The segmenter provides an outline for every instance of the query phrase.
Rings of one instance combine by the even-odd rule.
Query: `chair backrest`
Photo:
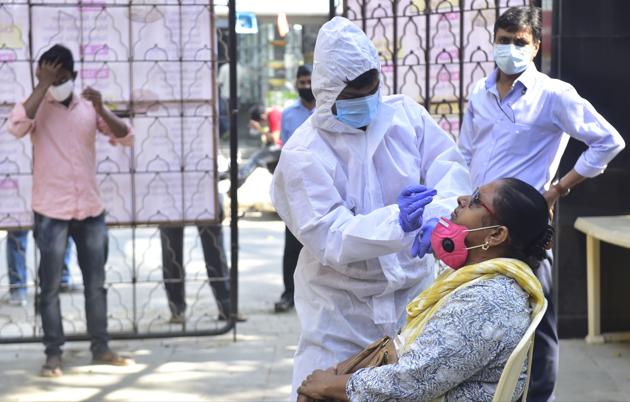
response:
[[[531,370],[535,331],[547,309],[547,301],[545,298],[542,310],[533,317],[529,327],[520,341],[508,359],[506,363],[496,388],[495,394],[493,398],[493,402],[511,402],[515,391],[524,361],[528,356],[528,365],[524,391],[521,400],[525,402],[527,394],[530,374]]]

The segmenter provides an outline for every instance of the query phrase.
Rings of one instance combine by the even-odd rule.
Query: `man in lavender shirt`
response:
[[[16,104],[9,117],[9,131],[18,138],[31,133],[34,162],[32,204],[35,216],[34,235],[40,252],[39,277],[40,291],[39,310],[41,314],[46,358],[40,374],[49,377],[61,375],[61,359],[64,337],[59,299],[59,294],[65,249],[69,235],[74,240],[83,277],[87,330],[91,338],[91,352],[95,363],[118,365],[132,364],[130,359],[123,358],[109,349],[107,325],[107,302],[105,284],[105,266],[108,242],[104,208],[100,200],[96,176],[95,142],[97,130],[110,137],[110,144],[132,145],[133,131],[120,119],[104,107],[100,92],[87,87],[79,97],[73,92],[76,75],[72,53],[65,46],[55,45],[40,56],[36,74],[38,82],[30,96],[22,103]]]
[[[494,26],[494,58],[498,67],[487,77],[477,82],[470,95],[459,139],[459,147],[469,166],[473,185],[477,187],[499,178],[516,177],[532,185],[542,193],[551,209],[559,198],[568,194],[571,188],[584,180],[602,174],[610,161],[626,146],[621,136],[570,84],[551,78],[537,70],[532,62],[540,47],[542,31],[540,9],[533,7],[512,7],[500,16]],[[549,303],[547,312],[536,332],[533,362],[528,401],[552,401],[558,365],[558,342],[551,279],[552,260],[550,252],[535,272],[542,285]],[[560,160],[570,137],[582,141],[587,147],[575,164],[573,169],[553,183]],[[522,244],[521,248],[525,253],[530,245]]]

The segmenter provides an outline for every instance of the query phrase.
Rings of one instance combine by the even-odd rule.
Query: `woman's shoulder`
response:
[[[443,314],[450,314],[454,316],[459,316],[470,325],[478,322],[481,327],[486,327],[490,321],[503,329],[515,330],[520,333],[528,327],[530,321],[531,309],[528,295],[515,280],[504,276],[498,275],[489,279],[484,279],[476,281],[472,284],[456,290],[447,297],[449,297],[444,306]]]
[[[453,292],[457,293],[461,292],[465,293],[478,293],[482,295],[489,293],[518,293],[527,296],[527,294],[514,279],[511,278],[504,275],[496,274],[498,275],[488,278],[480,278],[467,286],[463,286]]]

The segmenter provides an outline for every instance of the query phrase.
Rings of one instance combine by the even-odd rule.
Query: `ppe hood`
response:
[[[348,82],[353,80],[362,74],[372,69],[376,69],[380,72],[380,62],[377,50],[363,31],[349,20],[342,17],[336,17],[322,25],[317,38],[314,53],[314,66],[311,78],[313,91],[316,101],[316,110],[312,119],[313,127],[335,132],[364,132],[346,125],[337,120],[331,110],[337,97],[346,86]]]

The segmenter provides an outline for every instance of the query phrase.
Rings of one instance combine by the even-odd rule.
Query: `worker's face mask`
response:
[[[523,72],[527,67],[531,61],[531,48],[528,46],[517,46],[513,44],[495,44],[493,53],[495,61],[501,71],[508,75],[514,75]]]
[[[74,87],[74,80],[68,80],[63,83],[59,85],[55,86],[50,86],[48,91],[53,98],[58,102],[62,102],[66,100],[72,94]]]
[[[456,224],[445,218],[441,218],[438,222],[433,231],[431,237],[431,241],[432,249],[436,257],[451,268],[456,270],[464,266],[468,257],[469,250],[481,247],[486,251],[489,246],[487,243],[470,247],[466,247],[465,240],[469,232],[496,228],[501,226],[499,225],[470,229],[464,226]]]
[[[298,88],[298,93],[300,98],[304,100],[305,102],[310,103],[314,100],[314,95],[311,88],[309,87],[307,88]]]
[[[343,123],[354,128],[360,128],[368,126],[375,117],[378,111],[379,103],[379,90],[375,93],[364,97],[351,99],[337,100],[335,104],[336,106],[336,118]]]

